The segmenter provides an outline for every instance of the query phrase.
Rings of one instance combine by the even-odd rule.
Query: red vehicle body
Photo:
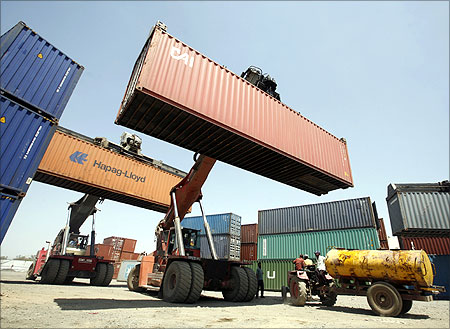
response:
[[[91,195],[86,195],[76,202],[69,205],[70,210],[71,208],[70,219],[65,228],[60,231],[51,247],[49,246],[47,250],[43,248],[37,252],[36,259],[30,267],[26,279],[33,280],[40,276],[40,283],[55,284],[61,284],[70,283],[75,277],[82,278],[89,278],[92,285],[107,286],[111,282],[114,271],[112,261],[105,260],[101,257],[95,256],[94,248],[95,242],[95,230],[91,231],[91,244],[90,253],[86,255],[89,235],[79,235],[79,228],[90,215],[93,216],[96,211],[95,205],[101,198]]]

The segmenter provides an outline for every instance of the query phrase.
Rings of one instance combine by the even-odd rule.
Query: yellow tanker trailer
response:
[[[433,286],[434,269],[427,254],[422,250],[352,250],[332,249],[327,253],[325,262],[327,271],[332,277],[338,280],[339,286],[336,290],[336,294],[367,296],[368,302],[373,311],[382,316],[396,316],[408,312],[411,308],[413,300],[428,301],[434,300],[432,295],[446,290],[442,287]]]

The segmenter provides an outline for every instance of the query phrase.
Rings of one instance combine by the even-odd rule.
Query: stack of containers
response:
[[[219,259],[236,260],[240,260],[240,251],[241,217],[232,213],[225,213],[223,214],[207,215],[206,218],[210,227],[216,252]],[[201,258],[211,259],[212,258],[205,230],[202,216],[184,218],[181,224],[184,227],[199,230],[200,247],[201,253]]]
[[[369,197],[324,203],[258,211],[258,261],[261,261],[264,275],[264,281],[266,289],[276,291],[281,290],[281,286],[286,285],[287,270],[294,270],[293,260],[300,254],[307,254],[314,259],[314,252],[319,250],[323,256],[331,249],[335,247],[339,248],[371,250],[378,249],[380,244],[377,232],[378,222],[375,208]]]
[[[139,253],[134,253],[137,240],[119,237],[112,236],[104,239],[103,244],[108,245],[112,247],[112,257],[110,260],[114,261],[114,273],[113,278],[116,279],[118,275],[121,265],[122,261],[127,260],[137,260],[139,256]]]
[[[387,191],[387,202],[393,235],[397,236],[401,249],[412,250],[424,250],[429,256],[436,269],[436,275],[434,278],[434,285],[446,286],[446,292],[437,295],[437,298],[444,298],[448,299],[450,296],[450,285],[449,281],[450,273],[450,220],[450,185],[449,180],[437,183],[389,184]]]
[[[1,36],[0,58],[0,118],[1,136],[0,154],[1,158],[0,177],[0,204],[1,212],[0,243],[2,242],[16,212],[29,187],[35,173],[49,143],[55,131],[59,120],[84,68],[41,37],[21,21],[11,29]]]
[[[258,224],[248,224],[246,225],[241,225],[241,248],[240,250],[241,260],[246,261],[252,261],[257,260],[257,248],[258,228]]]

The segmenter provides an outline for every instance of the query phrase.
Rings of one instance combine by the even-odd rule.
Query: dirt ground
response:
[[[220,293],[205,291],[195,305],[173,304],[167,303],[157,298],[157,292],[135,293],[128,290],[125,283],[113,281],[109,287],[93,287],[88,284],[88,280],[76,279],[72,285],[47,285],[25,280],[25,273],[9,271],[0,271],[1,307],[1,327],[42,328],[181,328],[193,327],[212,328],[218,327],[225,328],[324,328],[449,328],[449,301],[415,302],[410,312],[398,318],[381,317],[373,314],[364,297],[339,296],[336,305],[332,307],[322,307],[318,302],[310,302],[304,308],[283,304],[280,292],[266,292],[266,298],[260,298],[248,303],[233,303],[224,301]]]

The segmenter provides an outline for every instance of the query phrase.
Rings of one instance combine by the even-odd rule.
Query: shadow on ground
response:
[[[327,307],[319,305],[318,308],[322,308],[331,311],[342,313],[347,313],[360,314],[370,316],[378,317],[380,316],[376,314],[370,309],[356,308],[352,307],[338,306]],[[429,315],[411,314],[407,313],[396,318],[414,319],[418,320],[419,319],[429,319]]]
[[[93,298],[57,298],[53,300],[59,306],[61,310],[93,310],[141,308],[182,307],[190,308],[201,307],[215,308],[222,307],[256,306],[281,304],[283,300],[279,297],[267,297],[263,299],[253,299],[252,301],[248,302],[237,303],[224,301],[222,298],[211,297],[202,295],[198,301],[194,304],[169,303],[158,298],[158,291],[148,291],[140,294],[153,298],[144,300],[140,299],[115,299]]]

